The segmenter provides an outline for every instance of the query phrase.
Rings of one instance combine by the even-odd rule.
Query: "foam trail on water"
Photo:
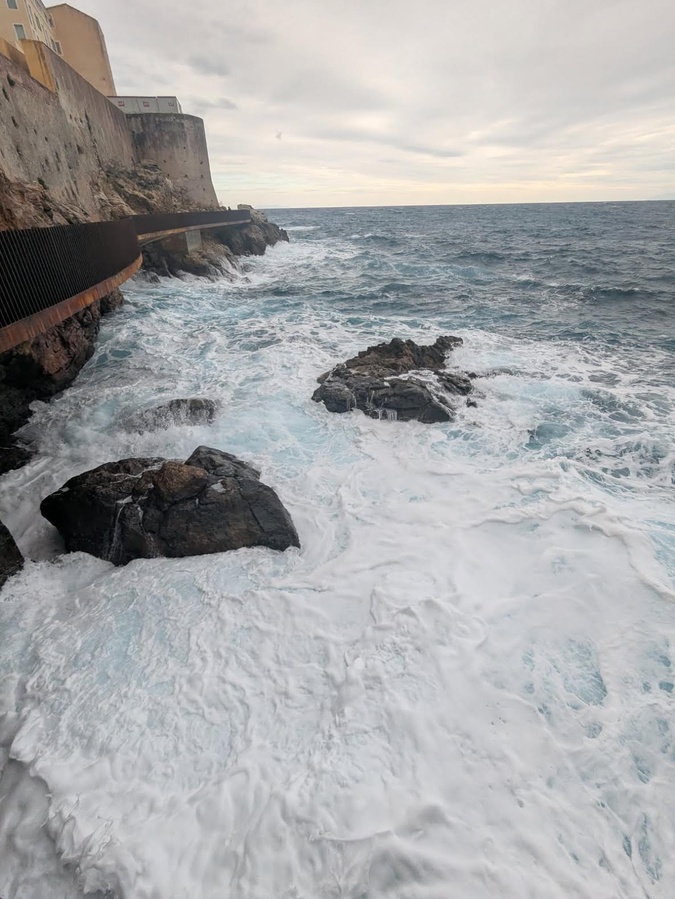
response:
[[[426,266],[426,291],[448,276],[411,255],[387,256],[384,241],[349,240],[350,233],[379,234],[370,218],[327,240],[316,221],[292,215],[296,227],[315,227],[248,266],[239,283],[168,282],[131,287],[128,308],[106,322],[97,353],[72,389],[37,412],[26,433],[39,443],[38,458],[0,483],[0,512],[33,562],[5,588],[0,605],[6,675],[0,681],[4,772],[0,786],[0,890],[5,899],[71,898],[96,891],[131,899],[324,896],[520,898],[524,896],[668,899],[675,874],[674,605],[675,507],[672,492],[675,396],[662,345],[649,348],[654,386],[637,377],[630,349],[511,332],[476,318],[452,329],[447,307],[375,298]],[[159,455],[184,459],[200,443],[222,447],[256,464],[287,505],[298,527],[303,549],[280,555],[260,548],[205,558],[135,561],[122,570],[82,554],[55,557],[59,537],[36,513],[40,500],[74,474],[115,457]],[[453,424],[434,426],[334,415],[309,400],[318,374],[372,341],[400,335],[426,341],[450,330],[466,338],[450,362],[477,375],[478,408],[462,408]],[[214,425],[135,433],[120,424],[136,411],[178,396],[209,396],[221,404]]]

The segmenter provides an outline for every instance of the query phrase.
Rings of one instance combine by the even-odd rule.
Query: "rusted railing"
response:
[[[0,353],[36,336],[111,292],[139,269],[142,263],[141,245],[183,231],[241,225],[251,221],[248,210],[223,211],[165,214],[129,217],[121,220],[18,230],[0,231]]]

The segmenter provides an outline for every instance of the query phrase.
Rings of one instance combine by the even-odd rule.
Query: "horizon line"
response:
[[[307,209],[354,209],[421,208],[452,208],[475,207],[510,206],[519,207],[523,206],[580,205],[618,205],[648,203],[675,203],[675,197],[670,197],[643,199],[619,200],[573,200],[502,202],[460,203],[419,203],[397,204],[327,205],[299,206],[272,204],[262,204],[256,208],[264,210]]]

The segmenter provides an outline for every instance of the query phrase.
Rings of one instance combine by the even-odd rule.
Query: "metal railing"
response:
[[[216,211],[181,213],[169,213],[132,216],[131,221],[141,242],[150,235],[179,230],[206,228],[224,227],[238,224],[248,224],[251,220],[250,210],[222,210]]]
[[[135,230],[128,219],[116,221],[59,226],[0,232],[0,327],[4,328],[21,320],[46,310],[76,296],[113,277],[133,264],[140,252]]]
[[[44,331],[105,295],[137,271],[141,265],[141,244],[184,231],[246,224],[252,219],[248,210],[222,210],[207,212],[173,213],[129,217],[115,221],[0,231],[0,353]]]

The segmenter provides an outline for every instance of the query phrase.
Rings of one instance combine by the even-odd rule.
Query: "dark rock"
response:
[[[68,551],[84,551],[121,566],[136,558],[181,557],[214,553],[254,546],[264,546],[281,551],[299,544],[297,533],[288,513],[273,490],[259,480],[260,472],[234,456],[209,447],[199,447],[185,463],[154,458],[124,460],[107,464],[71,479],[63,488],[45,499],[41,507],[42,514],[62,533]]]
[[[217,240],[230,249],[235,256],[256,255],[263,255],[268,246],[273,246],[280,241],[289,242],[288,232],[268,220],[264,213],[248,205],[240,204],[237,208],[251,211],[251,224],[233,227],[213,232]]]
[[[212,400],[204,398],[190,398],[186,399],[175,399],[167,403],[141,412],[129,417],[124,424],[128,430],[144,431],[165,428],[173,424],[184,425],[198,425],[209,424],[214,420],[217,410],[217,404]]]
[[[100,301],[100,307],[101,315],[106,315],[122,307],[124,303],[124,298],[122,294],[119,290],[114,290],[112,293],[104,297]]]
[[[30,406],[35,400],[48,400],[69,386],[86,363],[93,354],[103,312],[119,307],[123,296],[117,291],[33,339],[24,343],[13,349],[0,355],[0,445],[13,446],[11,435],[28,421],[31,415]]]
[[[210,447],[200,446],[186,461],[186,465],[198,467],[219,478],[233,478],[244,479],[248,478],[259,479],[261,472],[248,463],[243,462],[233,455]]]
[[[187,251],[187,245],[182,249],[163,243],[150,244],[143,248],[143,277],[150,281],[154,276],[154,283],[158,282],[160,277],[178,277],[188,274],[213,280],[225,277],[231,277],[237,266],[234,256],[229,248],[215,241],[206,231],[202,236],[202,246],[198,249]]]
[[[0,447],[0,475],[3,475],[10,471],[18,469],[22,467],[30,461],[32,455],[28,449],[18,445],[13,444],[5,447]]]
[[[419,370],[441,371],[446,368],[445,357],[447,352],[462,344],[462,338],[447,336],[438,338],[434,344],[429,346],[419,346],[411,340],[394,339],[388,344],[380,344],[368,348],[346,362],[344,366],[350,370],[372,376],[387,377]]]
[[[464,396],[468,395],[474,389],[470,378],[465,374],[457,372],[452,372],[448,373],[442,373],[438,375],[438,379],[441,384],[448,393]]]
[[[8,579],[22,569],[24,562],[23,558],[9,530],[0,521],[0,587],[2,587]]]
[[[393,339],[390,343],[370,347],[318,378],[320,386],[313,395],[313,401],[322,402],[329,411],[339,413],[359,409],[371,417],[421,421],[425,423],[446,422],[454,418],[454,410],[450,397],[468,395],[473,389],[470,379],[461,372],[445,372],[447,352],[462,344],[461,338],[447,336],[438,338],[432,346],[420,346],[410,340]],[[414,376],[410,372],[427,372],[422,376]]]

